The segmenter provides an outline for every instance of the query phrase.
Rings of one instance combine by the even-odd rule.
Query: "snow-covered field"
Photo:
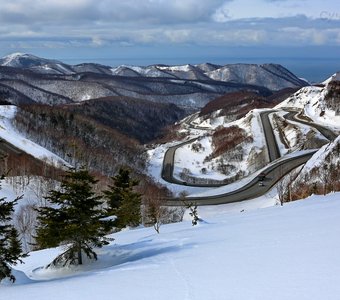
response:
[[[114,234],[115,242],[98,251],[100,260],[73,269],[57,270],[47,270],[43,269],[61,249],[50,249],[30,253],[24,264],[15,266],[18,281],[13,285],[4,284],[0,286],[0,300],[21,300],[58,299],[69,300],[80,299],[85,300],[118,298],[122,300],[141,299],[179,299],[196,300],[253,299],[266,300],[339,299],[340,289],[340,239],[340,192],[325,196],[313,196],[307,200],[256,210],[250,210],[243,204],[242,213],[232,203],[233,212],[225,207],[199,207],[199,212],[204,221],[193,228],[190,221],[162,226],[159,235],[151,228],[142,228]]]

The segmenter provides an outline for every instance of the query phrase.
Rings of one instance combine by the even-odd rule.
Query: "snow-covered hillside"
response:
[[[225,180],[237,176],[245,176],[253,172],[259,168],[254,159],[258,155],[265,151],[265,141],[259,115],[262,110],[254,110],[243,118],[234,122],[223,124],[222,117],[212,118],[209,121],[205,120],[201,123],[197,120],[192,121],[196,126],[196,130],[203,127],[204,129],[199,138],[191,143],[181,147],[176,150],[174,176],[178,178],[182,176],[187,175],[192,178],[205,178],[208,180]],[[232,135],[237,129],[240,134],[244,134],[239,143],[236,147],[222,153],[223,154],[214,153],[213,143],[216,132],[221,132],[222,139],[226,140],[228,135]],[[224,127],[227,131],[230,127],[232,132],[223,135]],[[239,137],[236,133],[235,137],[231,136],[232,141]]]
[[[271,92],[287,88],[299,88],[309,84],[298,78],[282,66],[273,64],[264,65],[248,64],[240,64],[221,66],[209,64],[173,66],[159,64],[148,66],[131,66],[123,65],[115,67],[102,65],[94,63],[86,63],[75,65],[69,65],[55,60],[40,58],[29,54],[16,53],[0,58],[0,92],[2,100],[15,105],[39,103],[53,105],[63,104],[107,97],[125,97],[150,101],[157,103],[172,103],[184,110],[189,114],[203,107],[211,101],[228,93],[246,90],[267,97]]]
[[[295,177],[293,183],[285,183],[289,185],[290,194],[293,199],[301,199],[313,193],[322,193],[326,194],[332,191],[336,191],[340,190],[340,174],[339,170],[340,166],[340,135],[334,141],[325,145],[316,152],[313,156],[301,169]]]
[[[50,164],[58,166],[68,165],[69,164],[53,153],[33,142],[25,137],[13,127],[11,120],[14,118],[17,108],[18,107],[9,105],[2,105],[0,108],[0,138],[8,142],[24,152],[25,152],[33,156]]]
[[[273,126],[273,129],[275,136],[282,157],[283,155],[304,149],[317,149],[330,141],[325,137],[315,128],[301,123],[296,121],[287,120],[284,115],[287,115],[287,111],[279,111],[275,113],[270,115],[269,117]]]
[[[42,59],[39,58],[33,55],[22,53],[16,52],[18,53],[13,53],[3,57],[3,58],[0,59],[0,65],[4,66],[15,67],[19,67],[23,65],[26,65],[24,66],[29,67],[42,60]],[[31,61],[30,62],[30,63],[27,62]]]
[[[19,68],[30,68],[40,70],[44,73],[45,72],[50,73],[69,74],[70,72],[65,66],[62,62],[56,60],[52,60],[41,58],[31,54],[21,53],[14,53],[6,56],[0,59],[0,66],[12,67]],[[59,67],[62,71],[57,72]]]
[[[329,84],[334,81],[338,80],[338,74],[336,74],[324,82],[325,86],[323,87],[315,86],[305,87],[301,89],[286,100],[279,104],[277,107],[278,108],[290,107],[296,109],[301,109],[305,115],[315,122],[315,123],[330,127],[331,128],[340,132],[340,114],[338,114],[334,108],[330,108],[329,102],[326,98],[329,91]],[[337,105],[339,108],[340,106],[339,99]]]
[[[211,208],[200,208],[199,211],[204,222],[193,228],[190,221],[162,226],[160,235],[151,228],[142,228],[114,234],[115,242],[98,251],[98,261],[89,263],[84,266],[60,270],[49,270],[43,269],[62,249],[49,249],[30,253],[24,264],[15,266],[16,284],[8,286],[5,281],[0,287],[0,299],[7,300],[21,299],[34,300],[46,299],[55,300],[70,300],[79,299],[86,300],[115,298],[123,300],[140,299],[184,299],[193,300],[197,299],[218,300],[230,299],[279,300],[318,300],[322,299],[337,300],[340,293],[340,281],[339,276],[340,257],[338,253],[340,228],[340,211],[339,192],[326,197],[314,196],[307,200],[259,210],[228,213],[221,213],[219,207],[215,207],[215,212],[220,211],[218,216],[212,214]]]
[[[253,64],[230,64],[223,66],[208,64],[191,65],[188,64],[184,65],[173,66],[163,65],[155,65],[143,67],[141,66],[119,66],[111,69],[112,74],[122,76],[131,76],[164,77],[188,80],[210,80],[248,84],[260,86],[264,86],[271,90],[278,90],[289,87],[304,86],[309,84],[305,81],[300,79],[280,65],[272,64],[265,64],[261,65]]]
[[[15,210],[12,218],[12,222],[17,230],[19,235],[23,251],[26,252],[30,251],[34,249],[35,233],[35,228],[37,224],[36,218],[37,214],[35,208],[46,205],[46,197],[51,189],[57,189],[60,185],[57,181],[41,176],[33,176],[8,176],[3,180],[0,181],[0,198],[5,197],[7,201],[11,201],[19,197],[21,197],[14,208]]]

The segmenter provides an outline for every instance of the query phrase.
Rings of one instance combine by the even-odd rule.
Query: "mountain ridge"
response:
[[[59,74],[68,75],[78,73],[90,72],[111,75],[124,76],[161,77],[188,80],[211,80],[243,83],[245,84],[258,85],[258,81],[254,80],[254,72],[260,72],[262,76],[268,77],[270,73],[274,77],[283,79],[285,85],[272,83],[270,86],[261,85],[273,90],[278,90],[282,88],[290,87],[303,86],[307,84],[305,81],[297,77],[281,65],[275,64],[233,64],[219,65],[208,63],[197,64],[171,65],[157,64],[146,66],[123,65],[112,67],[94,63],[86,63],[74,65],[69,65],[57,60],[44,59],[30,54],[15,53],[4,57],[0,60],[0,66],[6,66],[31,69],[34,72],[44,74]]]

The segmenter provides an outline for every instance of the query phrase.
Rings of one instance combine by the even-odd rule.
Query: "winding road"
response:
[[[309,122],[302,119],[298,117],[300,113],[296,113],[298,112],[291,110],[287,109],[285,110],[289,112],[285,117],[286,119],[304,124],[315,128],[325,137],[329,140],[332,141],[336,139],[338,137],[337,136],[334,132],[329,129],[325,127],[320,125],[313,122]]]
[[[225,186],[226,184],[222,182],[206,183],[191,183],[183,181],[178,179],[173,176],[174,170],[174,166],[175,154],[177,149],[193,142],[199,138],[195,138],[168,148],[164,156],[162,168],[161,177],[166,181],[173,184],[185,185],[189,186],[202,187],[216,187]],[[280,158],[280,153],[273,131],[268,115],[277,111],[273,110],[270,111],[262,112],[260,115],[261,120],[267,145],[269,160],[271,162],[279,158]],[[190,117],[188,122],[193,121]]]
[[[299,166],[306,163],[313,155],[318,150],[314,150],[291,157],[288,156],[280,158],[280,153],[272,127],[268,115],[277,111],[276,109],[260,113],[260,115],[268,150],[268,156],[271,163],[261,171],[266,174],[263,186],[259,184],[259,177],[255,178],[247,184],[240,188],[231,192],[212,196],[192,197],[186,197],[185,201],[194,202],[198,205],[213,205],[237,202],[247,200],[261,196],[267,192],[285,175]],[[185,182],[179,180],[173,177],[175,152],[178,148],[190,143],[198,138],[195,138],[169,148],[166,152],[164,156],[162,172],[162,178],[171,183],[183,185],[189,185]],[[301,123],[315,128],[329,140],[334,140],[337,136],[334,132],[320,125],[302,120],[296,117],[297,111],[285,110],[288,112],[284,117],[289,120]],[[181,205],[181,199],[174,198],[164,200],[166,206],[177,206]],[[226,185],[222,183],[217,184],[191,184],[189,186],[210,187],[216,187]]]
[[[174,165],[175,153],[178,148],[194,142],[198,138],[194,138],[187,141],[174,146],[168,148],[164,156],[163,161],[161,176],[164,180],[170,183],[182,185],[187,185],[186,182],[176,179],[173,175],[174,169]],[[210,185],[203,185],[205,187]],[[222,186],[220,185],[213,185],[216,186]]]

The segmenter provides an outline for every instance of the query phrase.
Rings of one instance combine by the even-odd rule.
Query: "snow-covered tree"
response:
[[[105,236],[112,227],[112,221],[103,219],[102,196],[96,196],[93,191],[93,187],[97,182],[91,174],[85,169],[81,169],[77,171],[73,170],[68,171],[62,181],[61,190],[51,190],[49,194],[46,198],[52,206],[46,206],[38,209],[38,218],[39,224],[37,228],[37,234],[36,241],[38,246],[42,248],[47,247],[54,247],[62,244],[66,246],[66,251],[57,257],[53,262],[54,265],[83,264],[83,252],[89,259],[97,259],[97,255],[93,248],[104,246],[108,244],[110,239]]]
[[[116,216],[115,223],[116,228],[121,229],[127,226],[136,227],[141,223],[141,195],[133,190],[139,184],[138,180],[132,179],[130,176],[130,171],[127,169],[121,168],[116,176],[112,177],[113,185],[110,185],[108,190],[104,191],[104,195],[107,200],[109,208],[109,213]]]
[[[18,262],[22,262],[21,258],[27,256],[22,253],[21,244],[18,238],[18,234],[16,230],[11,223],[11,218],[14,210],[14,206],[20,197],[12,201],[6,201],[5,197],[0,198],[0,281],[7,277],[13,282],[15,281],[15,277],[12,274],[10,265],[14,265]],[[3,179],[3,176],[0,178]]]

